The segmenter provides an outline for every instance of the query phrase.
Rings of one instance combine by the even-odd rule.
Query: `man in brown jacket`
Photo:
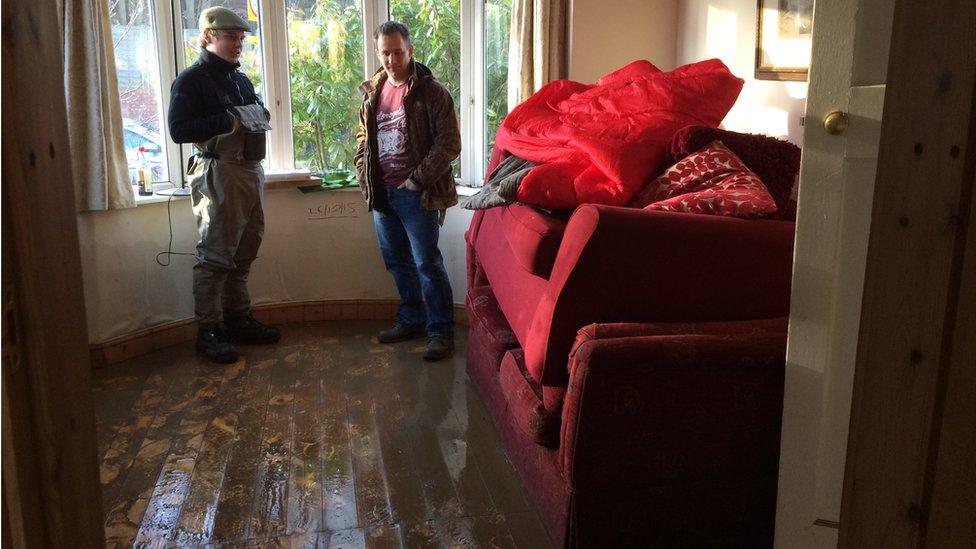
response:
[[[395,326],[379,333],[379,342],[387,343],[428,336],[424,360],[441,360],[453,352],[453,296],[438,246],[439,230],[447,208],[458,203],[451,163],[460,153],[460,133],[452,97],[446,87],[436,81],[429,68],[412,59],[413,48],[407,26],[393,21],[382,24],[374,33],[377,55],[384,67],[359,87],[363,95],[356,157],[357,175],[369,210],[373,211],[378,240],[386,268],[392,274],[400,296]]]

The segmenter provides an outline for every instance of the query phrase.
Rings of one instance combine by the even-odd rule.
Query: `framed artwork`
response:
[[[763,80],[807,81],[810,59],[814,0],[758,0],[756,58],[755,78]]]

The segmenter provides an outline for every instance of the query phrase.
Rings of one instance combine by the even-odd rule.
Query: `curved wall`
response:
[[[396,289],[383,265],[377,245],[371,214],[367,212],[358,188],[303,194],[295,189],[267,191],[265,199],[266,232],[258,260],[253,265],[249,284],[253,304],[340,299],[397,299]],[[193,256],[171,256],[168,268],[155,263],[156,254],[166,249],[169,237],[166,202],[141,205],[133,209],[79,214],[78,219],[90,343],[98,343],[142,329],[194,316],[191,289]],[[455,208],[450,209],[439,240],[457,304],[462,304],[466,290],[464,235],[472,212]],[[197,236],[188,198],[172,200],[173,252],[193,252]]]

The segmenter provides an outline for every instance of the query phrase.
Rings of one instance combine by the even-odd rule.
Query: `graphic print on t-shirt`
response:
[[[393,86],[387,83],[383,86],[376,118],[378,130],[378,138],[379,158],[384,182],[387,187],[398,187],[409,175],[408,157],[406,143],[406,117],[403,100],[407,90],[407,85]]]

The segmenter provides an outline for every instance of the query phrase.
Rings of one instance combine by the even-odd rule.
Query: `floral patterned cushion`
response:
[[[720,141],[714,141],[701,150],[682,159],[649,184],[629,204],[643,209],[742,217],[762,217],[777,212],[776,203],[757,175],[750,171],[740,159]]]

